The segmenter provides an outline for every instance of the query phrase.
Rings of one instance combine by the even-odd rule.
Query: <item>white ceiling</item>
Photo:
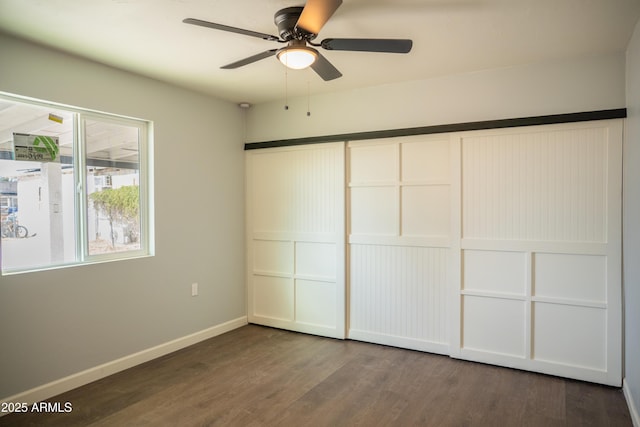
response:
[[[234,70],[221,70],[220,66],[282,45],[255,38],[184,24],[182,19],[191,17],[278,36],[273,14],[284,7],[304,5],[301,0],[0,0],[0,30],[113,66],[193,89],[235,102],[258,103],[290,96],[347,90],[356,88],[508,66],[624,51],[640,14],[640,0],[346,0],[322,30],[316,42],[326,38],[410,38],[415,42],[412,52],[407,55],[353,52],[323,51],[324,55],[343,73],[343,78],[324,83],[312,70],[289,71],[285,79],[285,69],[274,57]]]

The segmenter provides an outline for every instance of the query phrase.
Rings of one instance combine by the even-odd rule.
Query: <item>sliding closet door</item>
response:
[[[456,278],[452,275],[457,232],[458,204],[455,195],[458,191],[453,178],[458,170],[456,150],[451,146],[449,135],[353,142],[348,145],[349,167],[349,222],[350,290],[349,338],[425,351],[447,354],[449,340],[447,303],[449,299],[450,281]]]
[[[606,121],[581,124],[572,124],[469,133],[459,137],[461,149],[462,202],[461,279],[454,305],[452,356],[618,386],[621,382],[621,164],[622,121]]]
[[[345,337],[345,292],[344,143],[333,143],[306,146],[248,151],[246,155],[247,181],[248,311],[249,322],[297,331],[339,338]]]

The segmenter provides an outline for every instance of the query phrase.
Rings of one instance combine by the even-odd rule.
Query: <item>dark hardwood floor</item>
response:
[[[0,418],[0,425],[22,426],[364,426],[631,426],[632,422],[621,389],[452,359],[448,357],[352,341],[336,340],[249,325],[52,398],[51,402],[72,403],[72,412],[47,414],[13,414]]]

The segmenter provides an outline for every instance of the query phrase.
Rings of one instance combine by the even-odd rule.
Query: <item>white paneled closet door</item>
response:
[[[306,146],[254,150],[246,152],[247,178],[248,322],[336,338],[345,338],[345,269],[344,142]]]
[[[455,177],[459,170],[456,148],[450,142],[449,136],[438,135],[353,142],[348,144],[349,182],[349,252],[350,256],[349,313],[349,338],[419,350],[445,354],[449,353],[448,304],[451,281],[455,280],[454,265],[459,229],[459,206],[458,189]]]
[[[621,382],[621,171],[622,120],[465,133],[456,138],[461,148],[462,229],[461,250],[461,280],[455,296],[453,319],[452,356],[618,386]]]

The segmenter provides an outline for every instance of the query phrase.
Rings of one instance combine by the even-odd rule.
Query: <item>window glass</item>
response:
[[[149,198],[147,170],[149,123],[145,121],[63,107],[43,102],[19,99],[0,93],[0,212],[2,227],[0,242],[0,263],[3,274],[110,259],[149,255]]]
[[[28,269],[71,262],[76,259],[74,204],[73,139],[73,114],[64,111],[25,104],[18,104],[0,99],[0,209],[2,248],[2,269]],[[59,151],[37,161],[30,160],[43,153],[35,151],[16,157],[15,145],[38,136],[50,136]]]
[[[139,150],[140,129],[135,126],[90,119],[85,119],[84,124],[84,134],[86,158],[86,192],[88,201],[87,224],[88,254],[93,255],[125,251],[139,250],[141,234],[140,207],[140,177]]]

